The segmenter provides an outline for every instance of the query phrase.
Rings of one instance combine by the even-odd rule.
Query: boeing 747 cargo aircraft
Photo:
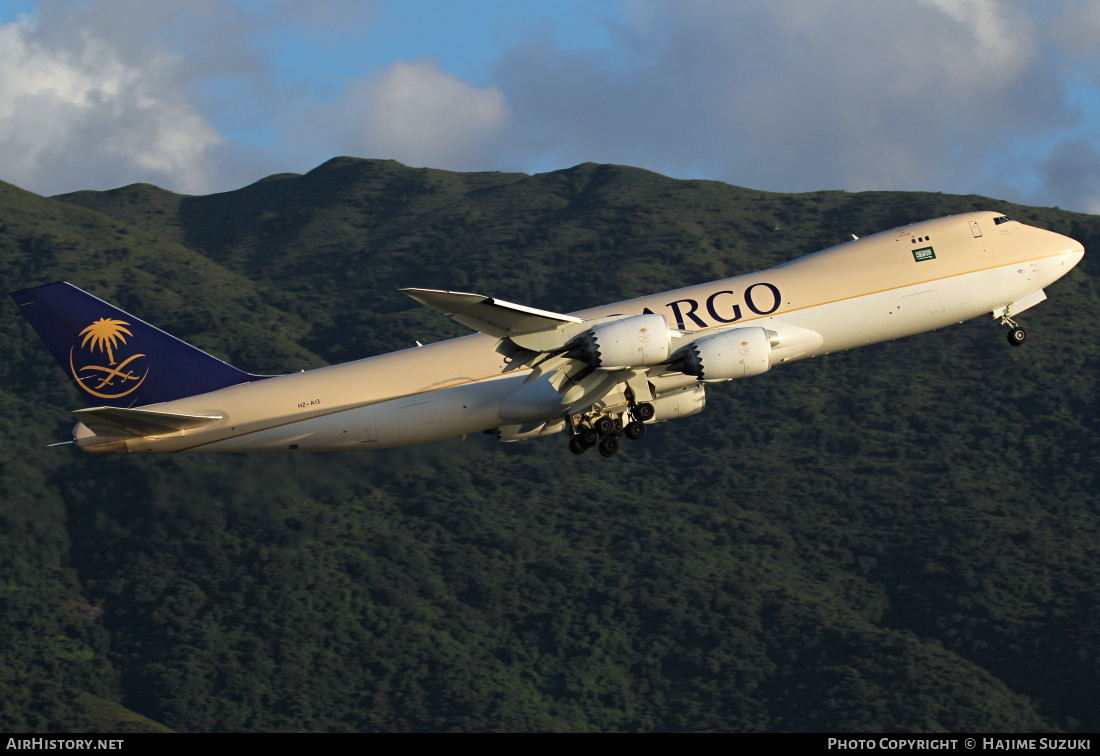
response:
[[[640,439],[649,424],[701,413],[708,384],[755,376],[787,363],[914,334],[988,314],[1007,327],[1009,344],[1020,346],[1027,334],[1013,318],[1047,298],[1043,289],[1068,273],[1085,254],[1078,241],[989,212],[977,212],[912,224],[839,245],[767,270],[570,314],[557,314],[477,294],[409,288],[405,294],[480,333],[307,372],[268,377],[245,373],[64,282],[14,292],[12,297],[90,406],[75,412],[74,444],[87,453],[277,452],[376,449],[417,444],[486,430],[510,442],[567,432],[573,453],[597,447],[604,457],[617,453],[621,438]]]

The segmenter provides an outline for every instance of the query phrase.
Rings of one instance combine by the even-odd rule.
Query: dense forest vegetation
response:
[[[992,318],[784,367],[755,379],[712,386],[702,415],[658,426],[613,459],[571,455],[562,436],[504,445],[487,436],[374,453],[187,457],[86,457],[65,445],[80,399],[12,304],[0,323],[0,423],[0,729],[42,731],[464,730],[1093,731],[1100,729],[1100,438],[1097,407],[1098,260],[1094,252],[1021,318],[1031,339],[1013,350]],[[8,291],[64,279],[250,372],[290,372],[462,334],[462,328],[396,292],[403,285],[476,291],[541,308],[566,311],[764,268],[848,239],[926,218],[980,209],[996,210],[1100,248],[1100,218],[967,196],[901,192],[773,194],[706,181],[677,181],[637,169],[591,163],[547,174],[454,173],[339,157],[304,175],[278,175],[231,193],[189,198],[146,185],[44,198],[0,182],[0,280]]]

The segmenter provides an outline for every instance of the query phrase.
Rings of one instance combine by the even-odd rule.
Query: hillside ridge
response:
[[[355,359],[467,333],[465,329],[397,292],[403,285],[474,291],[554,311],[568,311],[762,269],[849,239],[932,217],[988,209],[1075,237],[1088,249],[1083,262],[1022,317],[1032,338],[1011,350],[992,318],[801,363],[709,389],[705,413],[659,426],[611,460],[572,456],[558,437],[508,446],[485,437],[365,454],[89,458],[63,445],[79,398],[14,307],[0,322],[0,420],[7,440],[0,453],[0,633],[0,718],[32,731],[91,731],[128,710],[175,731],[570,731],[1089,732],[1100,728],[1094,692],[1100,687],[1100,560],[1098,359],[1086,329],[1100,317],[1100,218],[979,197],[907,192],[773,193],[590,163],[542,174],[460,173],[337,157],[302,175],[277,174],[231,192],[187,197],[145,184],[44,198],[0,182],[0,275],[10,291],[64,279],[249,371],[284,372]]]

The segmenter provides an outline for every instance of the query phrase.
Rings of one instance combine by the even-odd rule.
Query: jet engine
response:
[[[642,314],[600,324],[575,339],[572,348],[566,355],[572,358],[579,359],[596,369],[610,370],[657,365],[666,361],[670,353],[671,333],[665,316],[658,314]]]
[[[702,412],[705,406],[705,386],[695,385],[667,392],[656,398],[652,403],[655,411],[654,416],[648,423],[653,423],[688,417]]]
[[[714,382],[753,376],[766,372],[770,369],[771,346],[769,334],[764,328],[753,327],[727,330],[696,340],[679,351],[671,365],[675,369],[706,382]]]

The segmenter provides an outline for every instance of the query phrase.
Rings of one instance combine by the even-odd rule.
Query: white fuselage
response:
[[[574,313],[583,319],[654,312],[665,315],[671,327],[702,334],[748,325],[763,326],[778,335],[770,366],[928,331],[996,311],[1014,303],[1039,301],[1042,289],[1066,274],[1084,256],[1081,244],[1064,236],[1012,221],[995,223],[996,213],[961,215],[913,224],[808,255],[772,269]],[[154,406],[159,411],[223,417],[211,426],[164,436],[127,439],[126,452],[233,452],[379,449],[426,442],[506,426],[536,427],[561,416],[563,409],[508,402],[530,372],[526,369],[503,373],[507,365],[490,336],[478,334],[344,364],[247,383]],[[681,380],[655,382],[655,392],[679,390],[697,379],[680,375]],[[94,436],[81,424],[73,433],[78,446],[94,452]]]

